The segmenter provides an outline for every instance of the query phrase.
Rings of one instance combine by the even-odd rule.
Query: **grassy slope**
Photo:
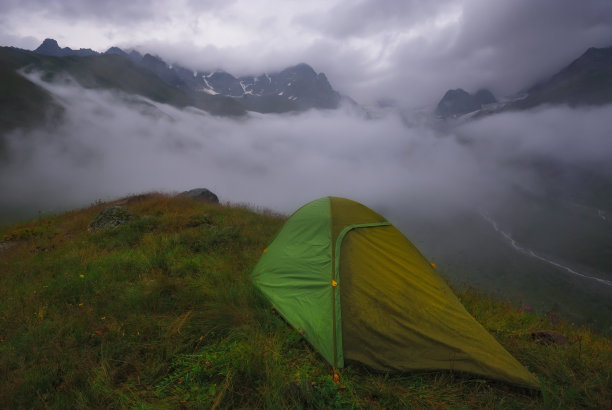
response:
[[[140,217],[129,225],[107,232],[89,233],[86,226],[108,203],[0,229],[0,334],[0,402],[11,408],[101,408],[252,407],[424,408],[467,407],[494,408],[610,408],[612,404],[612,349],[610,340],[583,329],[557,324],[555,328],[571,341],[567,346],[535,344],[527,335],[530,330],[553,327],[549,319],[522,312],[507,303],[486,297],[469,288],[457,292],[468,309],[503,345],[542,380],[543,395],[531,395],[502,384],[449,372],[432,372],[391,375],[374,374],[355,364],[341,371],[339,384],[333,382],[333,371],[300,336],[276,316],[249,281],[249,274],[260,254],[282,224],[284,219],[235,207],[215,206],[153,193],[120,201]]]
[[[210,95],[203,93],[188,93],[168,85],[154,74],[135,64],[128,59],[118,55],[104,55],[81,57],[52,57],[39,55],[33,52],[7,47],[0,47],[0,91],[10,86],[10,92],[5,99],[0,98],[0,109],[17,111],[25,102],[36,101],[36,109],[42,109],[49,105],[50,98],[44,90],[18,75],[15,71],[27,66],[27,70],[43,70],[46,80],[52,81],[57,74],[66,73],[72,76],[84,87],[91,88],[114,89],[129,93],[141,95],[158,102],[170,104],[179,107],[193,106],[217,115],[240,116],[246,113],[245,108],[237,101],[228,97]],[[27,105],[28,110],[20,117],[15,120],[19,126],[28,125],[28,118],[38,113]],[[37,97],[34,93],[43,94],[46,100]]]
[[[19,127],[31,127],[40,126],[46,120],[60,118],[62,111],[61,107],[55,104],[51,95],[41,88],[16,72],[14,65],[22,63],[20,59],[11,60],[10,55],[4,48],[0,48],[0,133]]]

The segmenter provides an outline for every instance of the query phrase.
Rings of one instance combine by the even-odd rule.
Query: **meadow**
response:
[[[454,372],[420,372],[401,374],[380,374],[354,363],[335,373],[319,354],[277,314],[248,278],[260,255],[283,224],[285,216],[241,205],[215,205],[166,194],[154,193],[128,197],[0,228],[0,408],[25,408],[431,408],[612,408],[612,341],[586,327],[578,327],[552,313],[538,315],[518,304],[467,286],[454,289],[466,308],[507,350],[540,379],[542,392],[525,391],[499,382]],[[132,222],[114,229],[88,232],[89,222],[109,205],[121,205],[136,214]],[[539,343],[531,337],[531,332],[543,329],[555,330],[568,340],[567,345]]]

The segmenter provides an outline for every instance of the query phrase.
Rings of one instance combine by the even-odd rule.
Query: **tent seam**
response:
[[[338,355],[338,345],[342,350],[342,340],[338,343],[337,339],[342,337],[341,325],[342,321],[341,317],[336,317],[341,315],[341,309],[336,309],[336,304],[340,307],[340,293],[339,286],[342,285],[339,277],[340,259],[341,246],[344,238],[350,231],[354,229],[379,227],[392,225],[387,221],[384,222],[379,222],[356,224],[346,226],[340,233],[336,239],[335,243],[334,254],[332,258],[333,264],[333,271],[332,281],[338,284],[332,288],[333,301],[332,306],[334,311],[333,322],[334,366],[335,368],[340,367],[344,367],[344,360],[343,353]],[[338,366],[338,356],[341,356],[340,366]]]
[[[337,342],[337,332],[336,297],[335,288],[332,287],[331,296],[332,294],[332,335],[333,347],[333,366],[335,370],[338,367]],[[335,274],[334,269],[335,263],[334,256],[335,252],[333,239],[331,236],[333,223],[332,219],[333,215],[332,208],[332,198],[328,196],[329,206],[329,223],[330,231],[329,229],[331,245],[330,248],[331,256],[330,254],[331,264],[331,283],[333,283]]]

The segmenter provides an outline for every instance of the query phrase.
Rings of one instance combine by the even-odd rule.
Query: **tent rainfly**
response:
[[[353,360],[379,371],[451,370],[467,372],[525,387],[539,389],[539,381],[509,353],[468,313],[449,287],[425,258],[408,239],[380,215],[365,206],[351,200],[335,197],[325,197],[306,204],[292,215],[263,254],[252,274],[254,282],[282,316],[307,339],[334,368],[343,368],[346,361]]]

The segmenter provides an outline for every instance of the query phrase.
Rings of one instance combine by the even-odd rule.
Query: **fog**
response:
[[[350,106],[328,111],[312,110],[301,114],[265,115],[253,113],[242,119],[214,117],[195,109],[184,110],[115,92],[82,89],[74,82],[51,84],[43,82],[34,74],[29,78],[49,90],[66,109],[64,120],[54,127],[27,132],[17,131],[6,136],[6,157],[0,177],[1,208],[44,211],[85,205],[99,199],[106,200],[129,194],[154,190],[175,192],[197,187],[208,187],[224,201],[249,204],[288,213],[307,201],[326,195],[346,196],[375,207],[391,203],[431,203],[446,210],[458,207],[488,207],[519,185],[533,191],[543,189],[542,181],[524,161],[544,159],[604,171],[611,155],[612,106],[583,109],[548,107],[525,113],[506,113],[467,123],[443,132],[430,120],[414,120],[409,127],[396,110],[378,113],[375,120]]]

